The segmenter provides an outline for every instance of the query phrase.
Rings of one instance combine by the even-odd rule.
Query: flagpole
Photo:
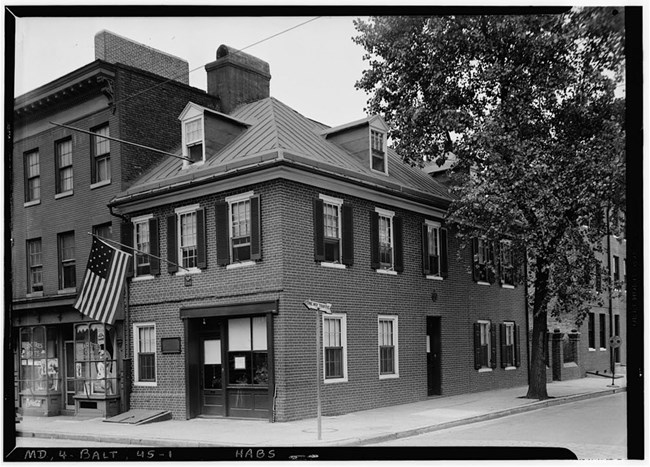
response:
[[[87,234],[98,238],[99,239],[111,242],[123,247],[128,248],[134,251],[134,252],[149,256],[164,262],[175,266],[179,268],[189,272],[189,269],[182,266],[178,264],[168,260],[151,254],[137,249],[131,246],[123,244],[114,240],[106,238],[91,232],[87,232]]]

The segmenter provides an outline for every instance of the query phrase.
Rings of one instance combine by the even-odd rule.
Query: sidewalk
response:
[[[548,393],[551,399],[538,401],[522,398],[526,393],[527,386],[446,397],[438,397],[415,403],[363,411],[332,417],[322,417],[322,439],[318,442],[316,418],[280,423],[271,423],[262,420],[212,419],[171,420],[136,426],[125,424],[103,422],[103,418],[58,417],[25,417],[16,426],[17,436],[79,440],[82,447],[84,440],[152,447],[244,447],[248,446],[271,447],[294,446],[360,446],[491,419],[627,390],[625,377],[615,379],[613,388],[611,378],[590,375],[582,379],[548,383]],[[44,448],[53,444],[44,442]]]

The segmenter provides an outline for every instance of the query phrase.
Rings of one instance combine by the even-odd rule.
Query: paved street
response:
[[[47,438],[38,438],[16,437],[16,447],[32,448],[49,448],[53,447],[60,448],[76,447],[81,448],[90,448],[99,447],[103,448],[118,447],[143,447],[126,444],[122,444],[107,442],[87,441]]]
[[[614,395],[595,398],[538,410],[494,420],[429,433],[417,436],[384,442],[375,446],[523,446],[546,447],[567,447],[581,459],[625,459],[627,442],[626,429],[626,393],[619,393]]]

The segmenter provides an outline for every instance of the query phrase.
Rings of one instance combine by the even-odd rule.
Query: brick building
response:
[[[181,130],[177,117],[189,100],[216,109],[216,99],[203,91],[187,85],[189,69],[186,61],[129,41],[104,30],[96,35],[96,61],[15,99],[14,104],[11,214],[12,266],[12,290],[11,323],[16,352],[15,365],[16,403],[25,414],[51,415],[82,412],[108,414],[128,408],[129,368],[125,345],[123,304],[114,327],[92,322],[72,307],[82,282],[91,243],[90,231],[112,240],[121,238],[121,219],[110,212],[106,204],[164,156],[157,152],[116,142],[107,138],[117,138],[168,151],[179,145]],[[176,80],[169,81],[158,73],[165,69],[173,69]],[[137,68],[129,66],[136,62],[123,59],[136,56]],[[49,122],[66,125],[83,131],[53,125]],[[155,85],[156,93],[142,93]]]
[[[175,418],[206,416],[250,417],[284,421],[316,415],[316,383],[321,388],[323,413],[331,415],[442,396],[527,384],[526,320],[524,286],[517,286],[511,263],[503,261],[499,278],[489,273],[489,249],[478,239],[470,248],[462,248],[443,222],[450,199],[445,187],[418,169],[406,165],[387,147],[385,122],[376,115],[332,129],[305,117],[270,96],[268,63],[221,45],[215,62],[207,65],[208,91],[221,103],[216,111],[190,97],[178,111],[167,116],[180,119],[182,134],[177,136],[177,154],[187,159],[165,158],[110,200],[111,211],[123,218],[123,241],[136,248],[124,328],[125,347],[133,361],[131,408],[170,410]],[[304,306],[311,301],[327,305],[316,311]]]

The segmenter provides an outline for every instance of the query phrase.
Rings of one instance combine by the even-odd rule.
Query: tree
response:
[[[465,246],[476,235],[493,242],[505,237],[512,239],[513,249],[526,258],[529,306],[533,316],[530,376],[527,398],[547,399],[545,358],[546,354],[545,335],[548,315],[574,314],[578,325],[597,298],[592,281],[603,239],[608,231],[608,213],[624,212],[625,194],[624,171],[624,98],[617,96],[617,86],[623,75],[624,19],[620,9],[567,9],[563,14],[408,17],[373,17],[367,21],[354,21],[359,35],[352,40],[364,47],[369,66],[355,86],[370,94],[367,111],[382,114],[391,128],[389,136],[395,149],[406,162],[416,166],[432,160],[442,164],[452,150],[456,159],[450,180],[454,198],[447,215],[447,222],[455,227]]]

